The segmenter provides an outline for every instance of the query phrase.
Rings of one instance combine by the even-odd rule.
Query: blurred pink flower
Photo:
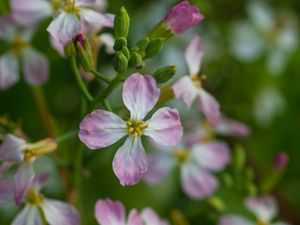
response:
[[[202,20],[204,19],[204,16],[200,13],[199,9],[195,6],[190,5],[188,1],[182,1],[182,2],[175,6],[169,11],[164,20],[165,24],[175,33],[182,33],[186,31],[188,29],[196,25]]]
[[[178,80],[172,87],[176,98],[181,98],[189,109],[193,102],[197,97],[199,106],[210,123],[215,126],[219,123],[220,119],[220,113],[219,104],[214,97],[204,90],[202,83],[203,76],[199,76],[199,73],[203,55],[203,44],[201,39],[199,36],[195,36],[191,41],[188,46],[186,50],[185,57],[188,65],[190,76],[185,76]]]
[[[289,160],[289,155],[285,152],[281,152],[279,153],[275,156],[275,157],[273,161],[273,168],[276,170],[282,170],[286,168]]]
[[[118,116],[110,112],[100,109],[94,111],[84,118],[80,125],[79,138],[83,142],[91,149],[104,148],[111,145],[119,140],[124,136],[128,136],[127,140],[118,150],[113,161],[113,169],[116,175],[119,179],[122,185],[134,185],[140,180],[147,170],[147,164],[145,152],[142,144],[141,137],[143,135],[149,136],[157,143],[163,145],[176,145],[180,140],[182,136],[182,128],[178,112],[177,110],[166,107],[162,108],[155,112],[149,120],[143,121],[150,110],[154,107],[158,100],[160,91],[154,78],[148,75],[142,75],[136,72],[126,80],[123,86],[123,100],[130,113],[130,119],[126,122]]]

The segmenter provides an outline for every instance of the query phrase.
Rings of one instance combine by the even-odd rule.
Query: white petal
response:
[[[257,1],[250,1],[247,10],[252,21],[254,25],[262,31],[265,32],[272,29],[275,25],[275,18],[274,14],[272,10],[265,2],[255,0]]]
[[[0,57],[0,89],[6,89],[10,87],[19,80],[19,67],[17,59],[14,55],[10,53],[7,53]]]
[[[189,71],[191,75],[196,75],[199,73],[202,61],[203,53],[203,46],[202,39],[197,35],[191,40],[186,50],[185,55],[186,61],[188,65]]]
[[[21,162],[22,161],[24,157],[23,152],[28,146],[25,140],[22,139],[10,134],[9,134],[5,136],[3,141],[1,145],[0,146],[0,161],[19,162]]]
[[[111,14],[102,14],[94,11],[90,9],[83,9],[83,7],[80,11],[80,13],[81,19],[85,21],[90,25],[95,28],[109,27],[112,28],[114,23],[114,17],[111,16]]]
[[[11,225],[43,225],[41,219],[40,214],[36,206],[28,205],[26,205],[24,209],[20,212],[14,220]]]
[[[105,45],[105,49],[107,54],[114,54],[115,52],[113,48],[115,39],[114,39],[113,35],[112,35],[109,33],[102,33],[99,37],[100,41]]]
[[[244,218],[240,216],[234,215],[225,215],[227,216],[223,216],[219,222],[218,225],[253,225],[255,224],[248,221]]]

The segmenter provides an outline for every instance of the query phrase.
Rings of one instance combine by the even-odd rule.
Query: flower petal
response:
[[[115,52],[115,50],[113,48],[115,40],[113,36],[109,33],[102,33],[99,37],[100,41],[104,44],[106,53],[109,54],[114,54]]]
[[[24,157],[23,152],[28,146],[25,140],[22,139],[10,134],[9,134],[5,136],[3,141],[1,145],[0,146],[0,161],[15,162],[20,162],[22,161]]]
[[[136,209],[132,209],[129,214],[128,219],[127,225],[145,225],[143,220]]]
[[[125,225],[125,210],[121,202],[117,201],[113,201],[109,199],[104,199],[106,200],[99,200],[96,202],[95,211],[95,216],[99,224],[104,225]]]
[[[75,5],[78,6],[93,6],[91,5],[95,4],[96,0],[76,0]]]
[[[229,147],[225,142],[219,141],[213,141],[213,142],[202,144],[196,144],[192,149],[192,156],[195,161],[203,168],[209,170],[215,171],[219,171],[223,169],[229,163],[230,159],[230,154]]]
[[[0,89],[6,89],[10,87],[14,84],[19,80],[19,69],[18,62],[16,57],[10,53],[7,53],[0,57]]]
[[[29,189],[32,185],[34,178],[35,175],[32,163],[31,161],[26,161],[22,163],[14,177],[15,185],[15,200],[17,205],[19,205],[23,203],[24,199],[26,196]]]
[[[45,56],[34,49],[32,48],[26,48],[22,53],[23,64],[23,68],[25,76],[25,78],[29,84],[34,85],[41,85],[48,81],[49,65],[48,60]]]
[[[73,37],[80,32],[81,26],[80,20],[79,20],[75,14],[69,13],[62,11],[58,16],[58,17],[54,19],[48,27],[47,30],[52,36],[53,38],[57,40],[63,45],[67,44]]]
[[[81,8],[80,13],[81,19],[87,23],[88,24],[95,28],[99,28],[106,27],[113,28],[114,24],[114,16],[111,14],[103,14],[90,9],[85,9]]]
[[[34,25],[46,17],[50,16],[53,12],[52,7],[50,2],[45,0],[11,0],[10,3],[11,3],[12,15],[16,22],[24,26],[32,26]]]
[[[73,206],[63,202],[55,200],[45,199],[41,205],[44,214],[47,221],[50,225],[79,225],[80,223],[80,218],[79,214],[75,208]]]
[[[14,201],[14,182],[10,181],[9,181],[4,180],[0,181],[0,205],[3,204],[13,203]]]
[[[197,165],[190,163],[186,163],[188,164],[184,164],[181,168],[181,182],[183,189],[188,196],[194,199],[202,199],[211,195],[216,189],[218,185],[218,183],[217,179],[208,172],[202,169],[200,169]]]
[[[247,136],[250,134],[250,128],[246,125],[238,121],[226,118],[221,118],[220,122],[216,128],[217,133],[224,135],[240,137]]]
[[[218,225],[253,225],[253,223],[251,223],[244,218],[240,216],[233,215],[229,215],[227,216],[223,216],[219,222]]]
[[[7,15],[3,16],[0,16],[0,27],[1,27],[0,31],[0,35],[1,39],[2,39],[9,42],[13,40],[14,39],[16,35],[17,29],[15,22],[12,17],[11,15]]]
[[[139,182],[143,176],[147,171],[147,162],[145,152],[141,142],[141,138],[134,138],[131,136],[129,136],[123,145],[118,150],[114,158],[113,163],[113,168],[114,172],[119,179],[120,182],[123,186],[128,185],[133,185]]]
[[[51,36],[50,37],[50,42],[51,46],[55,49],[60,56],[65,57],[64,46],[63,44],[56,39]]]
[[[219,104],[216,99],[202,88],[198,91],[200,99],[199,104],[199,106],[203,112],[206,117],[208,121],[211,125],[215,126],[219,123],[221,114],[220,112],[220,108]]]
[[[144,208],[141,213],[141,215],[144,221],[144,225],[166,225],[169,224],[165,221],[160,219],[158,215],[152,210],[154,209],[148,208]]]
[[[278,210],[277,205],[275,200],[272,196],[268,195],[264,195],[264,196],[255,197],[251,197],[247,198],[245,203],[246,203],[247,208],[257,217],[257,219],[268,222],[270,222],[274,217],[277,213]]]
[[[180,120],[178,111],[176,109],[172,109],[168,107],[164,107],[155,112],[151,118],[147,121],[145,122],[148,124],[148,128],[145,129],[144,134],[151,137],[157,144],[164,145],[175,145],[179,143],[182,137],[183,133],[183,129]]]
[[[188,65],[189,71],[191,75],[196,75],[199,73],[201,65],[203,54],[203,43],[201,38],[199,37],[201,36],[196,35],[190,42],[186,50],[185,55],[186,61]]]
[[[181,98],[184,102],[186,104],[187,108],[190,108],[197,95],[197,90],[198,90],[193,83],[193,82],[189,76],[184,76],[175,83],[172,87],[174,93],[177,99]]]
[[[104,110],[98,109],[100,110],[95,110],[91,113],[86,116],[80,124],[79,139],[84,143],[91,149],[95,149],[102,148],[106,147],[116,142],[127,134],[126,128],[127,128],[126,124],[121,118],[114,114],[110,112]]]
[[[123,100],[125,105],[129,110],[131,114],[131,119],[137,119],[142,120],[146,115],[155,105],[159,97],[160,91],[154,78],[148,75],[142,75],[138,73],[134,73],[124,82],[123,89]]]
[[[27,204],[23,210],[18,214],[14,220],[11,225],[43,225],[42,221],[41,220],[40,214],[37,207]]]

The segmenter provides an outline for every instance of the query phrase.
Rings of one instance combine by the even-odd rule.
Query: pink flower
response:
[[[280,170],[278,171],[285,169],[287,166],[289,159],[289,155],[285,152],[281,152],[277,154],[273,160],[273,168],[276,170]]]
[[[168,222],[160,219],[157,215],[152,209],[148,208],[143,209],[140,214],[136,209],[132,209],[129,214],[128,218],[126,221],[125,211],[124,207],[121,202],[117,201],[113,201],[109,199],[104,200],[98,200],[95,207],[95,216],[99,224],[104,225],[151,225],[168,225]]]
[[[220,115],[219,104],[214,97],[204,90],[202,83],[203,76],[199,76],[199,73],[203,55],[203,47],[201,38],[199,36],[195,36],[192,40],[188,46],[186,50],[185,56],[188,66],[190,74],[189,76],[185,76],[176,82],[172,87],[176,98],[181,98],[189,109],[193,102],[197,97],[198,101],[198,105],[210,123],[214,126],[218,124],[220,119]]]
[[[153,114],[151,118],[145,121],[144,119],[150,110],[154,107],[158,100],[160,91],[154,78],[148,75],[143,75],[136,73],[128,78],[124,83],[123,90],[123,100],[127,108],[130,112],[130,117],[126,122],[118,116],[110,112],[100,109],[94,111],[84,118],[80,125],[79,138],[83,142],[91,149],[104,148],[111,145],[119,140],[124,136],[128,136],[127,140],[118,150],[113,161],[113,169],[116,175],[119,179],[122,185],[134,185],[140,180],[147,170],[147,164],[145,152],[141,140],[141,136],[145,135],[150,137],[159,144],[164,145],[176,145],[180,140],[182,136],[182,126],[179,118],[179,114],[177,110],[166,107],[160,109]]]
[[[24,30],[22,32],[18,32],[18,30],[14,22],[10,16],[5,16],[0,18],[0,27],[1,25],[0,37],[11,44],[11,49],[7,52],[0,56],[0,89],[6,89],[10,87],[19,80],[19,67],[18,58],[20,58],[23,66],[22,68],[27,82],[32,85],[41,85],[47,82],[48,78],[49,64],[47,58],[42,54],[30,46],[30,42],[32,35],[32,29]]]
[[[101,27],[113,27],[113,23],[114,17],[110,14],[103,14],[90,9],[96,1],[94,0],[69,0],[65,2],[64,8],[54,20],[50,24],[47,29],[53,38],[59,42],[63,45],[67,44],[67,43],[79,33],[81,32],[85,33],[88,29],[88,27],[100,28]]]
[[[186,31],[188,29],[198,24],[200,21],[204,19],[204,17],[200,12],[196,6],[191,6],[188,1],[182,1],[182,2],[175,6],[169,11],[164,20],[164,21],[171,30],[175,33],[182,33]]]
[[[241,122],[231,119],[225,117],[221,117],[220,121],[216,128],[215,128],[217,133],[223,135],[228,136],[241,137],[248,136],[250,133],[251,132],[249,127]]]
[[[263,195],[265,196],[247,198],[245,203],[248,210],[254,214],[256,218],[256,221],[250,221],[246,219],[243,217],[236,215],[231,215],[223,216],[220,221],[218,225],[253,225],[257,224],[284,225],[288,225],[287,223],[283,222],[279,222],[271,223],[273,218],[275,217],[278,212],[278,210],[277,205],[275,199],[271,196],[267,195]]]
[[[207,143],[197,144],[191,147],[185,146],[179,146],[170,151],[168,149],[159,154],[155,154],[148,156],[149,169],[144,178],[147,183],[154,184],[160,182],[170,171],[173,168],[177,165],[180,167],[180,174],[181,184],[184,191],[188,196],[194,199],[202,199],[209,196],[214,193],[218,186],[218,180],[213,176],[212,172],[223,170],[230,161],[230,156],[229,149],[226,143],[219,141],[212,141]]]

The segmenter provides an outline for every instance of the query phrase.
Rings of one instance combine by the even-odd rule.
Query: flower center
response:
[[[65,2],[64,10],[69,13],[79,13],[80,9],[80,8],[75,5],[75,0],[70,0]]]
[[[62,4],[61,5],[61,0],[52,0],[52,7],[54,11],[55,11],[60,9]]]
[[[206,79],[206,76],[204,75],[193,75],[191,78],[194,84],[197,88],[202,88],[202,81]]]
[[[12,51],[15,55],[19,55],[23,49],[29,46],[29,45],[25,40],[20,37],[17,36],[12,42]]]
[[[188,161],[190,157],[190,152],[188,150],[176,149],[173,152],[173,154],[177,161],[181,164],[182,164]]]
[[[264,221],[259,220],[259,221],[256,222],[256,225],[269,225],[269,223]]]
[[[42,203],[44,199],[44,196],[32,188],[30,188],[27,194],[26,198],[26,202],[30,203],[28,204],[38,205]]]
[[[149,125],[144,122],[145,121],[138,120],[131,120],[127,122],[127,127],[129,135],[130,134],[134,137],[138,137],[142,135],[143,135],[144,131],[148,126]]]
[[[42,140],[33,144],[30,144],[27,149],[23,152],[24,156],[24,161],[30,160],[31,158],[49,153],[57,149],[57,144],[53,139],[49,138],[46,139]]]

